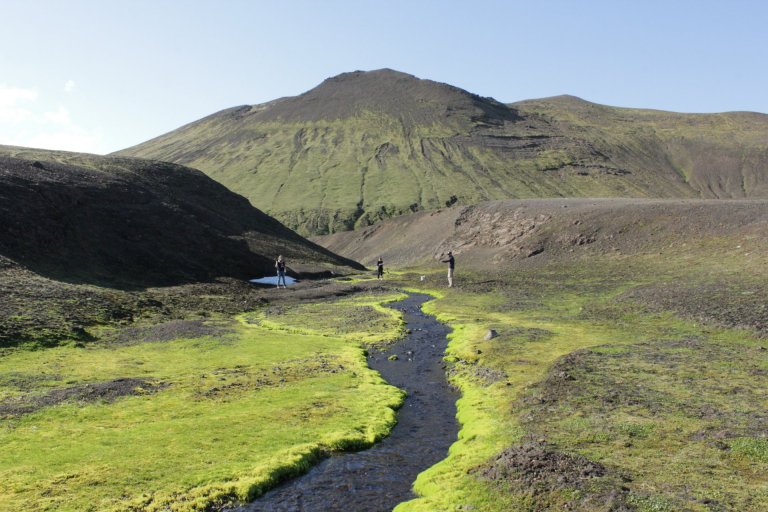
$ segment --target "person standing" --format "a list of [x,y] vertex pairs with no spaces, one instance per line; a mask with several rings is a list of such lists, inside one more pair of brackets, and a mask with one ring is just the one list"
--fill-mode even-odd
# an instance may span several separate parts
[[451,251],[446,254],[448,254],[448,259],[440,261],[444,263],[448,263],[448,272],[447,276],[448,282],[448,287],[453,287],[453,277],[454,273],[455,263],[454,257]]
[[382,279],[383,279],[384,270],[384,266],[383,261],[381,257],[380,256],[377,262],[377,279],[381,280]]
[[283,288],[287,288],[285,277],[286,270],[286,266],[285,261],[282,255],[279,255],[276,262],[275,267],[277,271],[277,288],[281,288],[280,287],[282,281]]

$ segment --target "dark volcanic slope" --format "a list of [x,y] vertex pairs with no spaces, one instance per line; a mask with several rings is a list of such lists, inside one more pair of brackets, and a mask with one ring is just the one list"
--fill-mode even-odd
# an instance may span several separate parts
[[682,200],[610,198],[596,199],[578,198],[493,201],[465,207],[446,208],[435,212],[420,212],[390,219],[365,228],[318,237],[313,239],[333,251],[372,266],[380,255],[390,269],[415,266],[439,268],[445,264],[438,263],[450,249],[456,255],[457,265],[485,272],[557,262],[564,263],[608,257],[620,259],[630,255],[649,256],[652,260],[685,259],[695,254],[705,259],[741,261],[745,256],[760,258],[768,252],[768,200]]
[[240,113],[251,112],[254,118],[263,121],[325,121],[357,117],[369,112],[380,112],[401,120],[404,125],[410,127],[435,123],[444,124],[474,122],[502,123],[519,119],[514,110],[490,98],[483,98],[453,86],[429,80],[421,80],[407,74],[385,69],[368,72],[359,71],[343,74],[327,79],[315,88],[299,96],[282,99],[269,104],[265,108],[251,107],[241,107]]
[[255,208],[243,197],[233,193],[200,172],[174,164],[140,160],[0,147],[0,255],[16,262],[41,275],[67,281],[116,285],[161,285],[206,280],[221,276],[247,278],[273,272],[273,258],[281,252],[298,268],[331,268],[335,265],[355,265],[306,240]]
[[437,208],[453,203],[472,204],[495,199],[557,197],[768,198],[768,115],[743,113],[700,115],[605,107],[568,96],[506,105],[451,86],[386,69],[377,71],[346,73],[329,79],[306,93],[260,105],[227,109],[118,154],[165,160],[198,168],[301,233],[321,234],[369,225],[376,221],[412,211]]

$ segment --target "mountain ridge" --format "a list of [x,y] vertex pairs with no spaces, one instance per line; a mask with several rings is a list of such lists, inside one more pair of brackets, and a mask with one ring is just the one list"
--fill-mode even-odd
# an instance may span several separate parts
[[391,216],[453,204],[472,204],[489,200],[544,197],[622,197],[717,198],[768,197],[768,116],[760,114],[680,114],[661,111],[604,106],[569,95],[505,104],[454,87],[388,69],[343,73],[302,94],[252,106],[247,105],[224,110],[116,154],[171,161],[196,168],[250,199],[252,203],[303,234],[322,234],[362,227]]
[[505,103],[506,106],[514,107],[531,103],[543,102],[552,103],[570,103],[576,105],[588,105],[606,108],[616,110],[639,111],[655,112],[660,113],[684,116],[688,115],[697,116],[738,114],[753,115],[763,117],[768,116],[768,113],[756,111],[742,110],[703,112],[687,112],[677,111],[648,107],[635,107],[604,104],[592,101],[579,96],[565,93],[546,97],[525,99],[512,102]]

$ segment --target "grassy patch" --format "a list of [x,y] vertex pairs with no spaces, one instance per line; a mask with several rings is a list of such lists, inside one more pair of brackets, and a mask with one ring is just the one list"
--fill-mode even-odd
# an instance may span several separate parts
[[[406,296],[397,292],[387,295],[363,294],[348,298],[325,302],[308,303],[290,307],[276,306],[249,313],[242,317],[247,323],[259,325],[264,328],[296,333],[341,337],[368,345],[379,344],[394,340],[403,334],[403,323],[398,313],[382,304],[402,299]],[[388,333],[389,337],[382,337],[382,333]]]
[[[691,288],[699,287],[682,266],[661,269],[638,261],[629,269],[620,262],[605,262],[598,271],[582,266],[538,269],[490,280],[485,276],[466,276],[459,289],[447,290],[425,307],[454,328],[447,358],[452,381],[462,389],[458,415],[463,428],[447,459],[419,475],[415,488],[421,497],[397,506],[397,512],[444,510],[624,510],[657,511],[764,510],[768,508],[765,410],[768,381],[764,343],[747,331],[721,329],[718,317],[711,322],[691,321],[681,308],[649,307],[633,290],[678,288],[683,281]],[[731,294],[729,309],[750,308],[755,299],[748,293],[741,302]],[[709,266],[701,279],[717,278],[717,270]],[[487,329],[495,329],[499,336],[485,341]],[[760,286],[758,275],[751,277],[753,286]],[[587,476],[571,481],[574,472]]]
[[[768,509],[768,425],[765,417],[768,361],[757,321],[745,329],[711,313],[725,296],[729,311],[747,311],[745,318],[763,318],[753,293],[734,293],[763,289],[760,270],[737,282],[731,268],[701,261],[691,274],[691,259],[661,267],[638,259],[630,265],[620,259],[582,265],[533,269],[512,275],[464,275],[457,289],[421,289],[438,297],[424,308],[453,327],[446,361],[451,381],[462,389],[457,411],[462,429],[447,458],[418,476],[415,486],[419,498],[398,505],[397,512],[448,510],[521,511],[572,510],[702,511]],[[227,322],[180,321],[102,336],[106,341],[38,350],[6,349],[0,363],[0,509],[121,510],[198,510],[234,499],[251,499],[282,479],[302,471],[328,451],[365,447],[388,431],[403,395],[366,368],[363,348],[397,338],[403,329],[401,317],[380,305],[402,295],[378,293],[283,307],[274,304]],[[93,398],[88,389],[113,390],[120,378],[127,388]],[[391,275],[392,284],[413,283],[415,274]],[[698,296],[692,311],[673,303]],[[734,292],[724,295],[714,283],[726,281]],[[499,335],[485,340],[489,328]]]
[[[84,399],[83,393],[66,393],[61,400],[27,410],[7,409],[0,423],[0,510],[199,510],[234,499],[252,499],[284,477],[301,472],[325,452],[366,447],[387,433],[395,421],[394,409],[400,405],[403,395],[367,368],[361,341],[373,342],[398,336],[400,321],[391,315],[365,315],[373,321],[342,333],[330,332],[311,308],[300,307],[276,317],[288,320],[284,325],[271,315],[269,328],[245,322],[227,324],[225,330],[195,324],[194,337],[174,337],[168,332],[189,333],[188,323],[133,331],[130,336],[116,333],[108,343],[57,347],[39,351],[13,350],[0,357],[0,404],[41,404],[40,399],[65,389],[95,389],[119,378],[131,378],[140,383],[121,396]],[[354,317],[360,307],[378,312],[377,298],[369,297],[359,301],[351,299],[334,304],[334,315]],[[299,329],[299,325],[312,325],[312,331]]]
[[734,456],[739,457],[743,457],[750,461],[764,464],[768,464],[768,439],[762,438],[757,438],[744,437],[733,439],[730,443],[730,447]]

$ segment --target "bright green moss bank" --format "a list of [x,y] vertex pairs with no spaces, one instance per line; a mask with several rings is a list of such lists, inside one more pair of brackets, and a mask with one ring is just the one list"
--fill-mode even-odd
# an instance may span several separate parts
[[[431,289],[439,298],[424,307],[454,328],[446,359],[451,365],[451,379],[462,391],[457,410],[462,430],[447,459],[419,475],[414,487],[420,498],[399,505],[395,512],[476,511],[622,510],[655,511],[768,510],[768,460],[766,456],[765,411],[768,404],[768,361],[763,342],[750,330],[732,330],[715,327],[703,305],[695,314],[705,323],[683,319],[691,302],[681,305],[677,315],[656,307],[657,293],[650,297],[639,292],[649,288],[689,293],[703,304],[705,284],[725,279],[732,286],[733,308],[748,306],[755,289],[765,289],[760,273],[738,281],[725,265],[701,265],[695,275],[688,263],[664,268],[606,260],[591,270],[582,266],[539,269],[503,276],[458,276],[459,287]],[[727,306],[715,295],[710,304],[713,313]],[[495,329],[500,336],[485,341],[487,329]]]
[[[767,315],[760,305],[768,286],[762,262],[727,264],[732,260],[688,256],[663,262],[608,257],[598,263],[536,268],[513,274],[457,275],[457,288],[444,289],[443,274],[389,274],[392,286],[415,286],[438,297],[424,308],[453,327],[446,361],[450,380],[462,390],[457,410],[462,429],[447,458],[420,474],[414,486],[419,498],[398,505],[396,512],[614,510],[659,511],[768,510],[767,407],[768,357],[758,330],[729,328],[729,321],[760,328]],[[254,498],[281,479],[303,471],[327,451],[366,447],[390,431],[403,395],[365,367],[364,348],[399,337],[403,327],[400,316],[381,305],[403,296],[393,292],[287,305],[274,304],[223,322],[220,330],[205,336],[126,343],[124,339],[36,351],[16,349],[0,357],[0,404],[31,403],[57,389],[107,382],[124,377],[143,379],[145,386],[117,399],[68,401],[0,419],[0,510],[205,510],[218,503]],[[489,328],[499,336],[484,339]],[[425,287],[417,275],[429,275]]]
[[395,423],[395,410],[403,400],[402,392],[390,386],[367,367],[359,330],[368,342],[397,337],[402,323],[391,311],[379,312],[379,304],[396,296],[365,297],[333,303],[335,315],[352,317],[363,307],[366,316],[355,320],[356,330],[331,332],[317,321],[310,306],[286,313],[296,324],[313,325],[312,331],[297,329],[286,332],[246,322],[232,322],[219,334],[160,342],[94,344],[86,347],[67,346],[38,351],[13,350],[0,359],[0,403],[8,404],[45,396],[52,390],[106,382],[125,377],[140,378],[156,387],[113,399],[66,401],[22,414],[10,414],[0,419],[0,510],[204,510],[216,503],[253,498],[282,478],[303,471],[325,452],[368,446],[386,434]]

